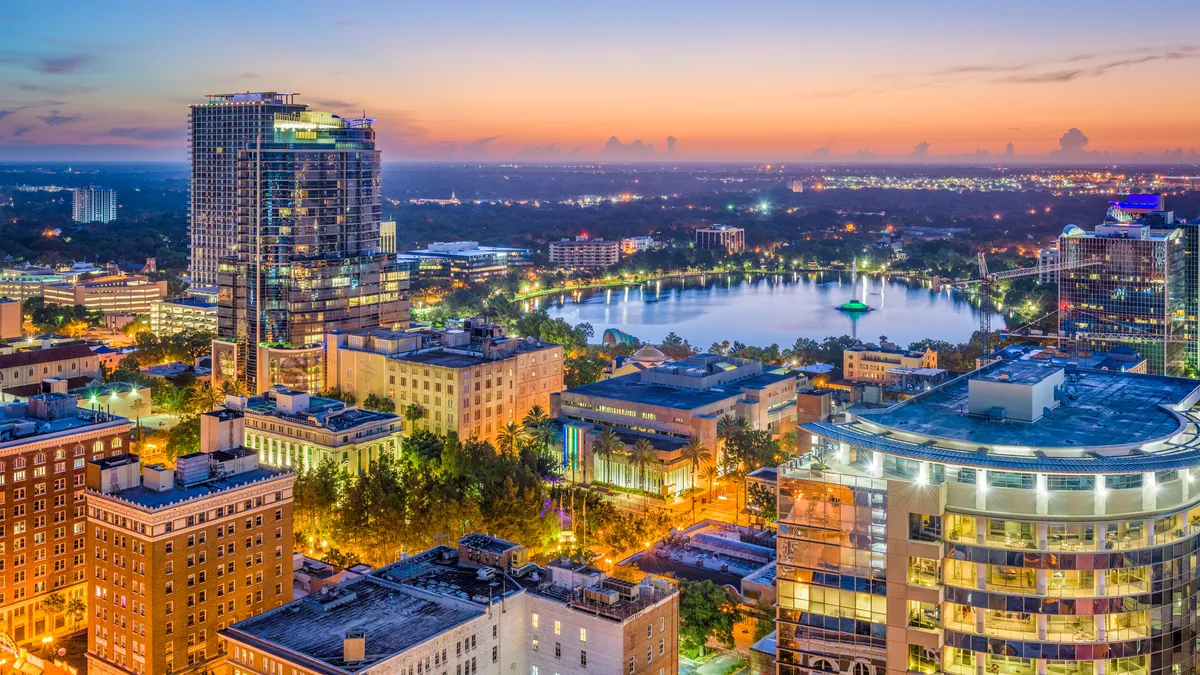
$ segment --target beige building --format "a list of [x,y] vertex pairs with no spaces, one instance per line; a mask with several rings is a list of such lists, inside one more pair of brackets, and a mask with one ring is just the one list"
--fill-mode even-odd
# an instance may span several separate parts
[[396,221],[382,221],[380,224],[380,252],[387,253],[393,254],[397,252],[397,234]]
[[151,281],[144,275],[109,275],[75,283],[47,284],[42,293],[45,303],[69,306],[82,305],[87,311],[96,311],[105,314],[144,314],[149,312],[152,305],[163,300],[167,294],[167,281]]
[[332,399],[313,396],[306,392],[289,390],[277,385],[260,396],[250,398],[228,397],[226,407],[243,410],[245,418],[245,446],[257,450],[260,464],[303,470],[314,469],[327,458],[340,463],[351,475],[367,471],[371,462],[385,455],[398,459],[402,437],[402,418],[396,414],[370,411]]
[[20,338],[23,334],[23,314],[21,301],[0,297],[0,340],[7,340],[11,338]]
[[717,224],[708,227],[700,228],[695,231],[695,246],[699,249],[711,249],[724,250],[729,253],[742,252],[745,248],[745,236],[744,229],[726,225]]
[[394,401],[396,412],[401,415],[414,404],[421,413],[417,426],[440,434],[455,430],[462,438],[473,437],[491,441],[508,422],[519,423],[534,404],[548,411],[551,396],[563,387],[563,346],[504,336],[503,328],[472,319],[460,330],[412,333],[375,329],[329,334],[326,344],[328,386],[353,395],[359,404],[369,395]]
[[583,675],[590,674],[673,675],[678,672],[678,594],[668,581],[646,577],[640,584],[611,578],[600,570],[561,558],[543,567],[529,562],[523,546],[484,535],[472,534],[463,537],[456,548],[439,546],[396,563],[227,628],[221,635],[228,641],[232,675],[284,674],[341,675],[350,672],[476,675]]
[[149,317],[150,332],[160,337],[174,334],[187,330],[213,333],[215,336],[217,329],[217,307],[215,302],[210,302],[200,299],[187,298],[155,302],[150,306]]
[[85,344],[78,343],[54,347],[46,347],[0,355],[0,400],[10,400],[15,397],[22,397],[42,392],[45,379],[57,379],[65,381],[64,391],[82,386],[100,378],[100,358]]
[[563,240],[549,243],[549,258],[552,265],[569,269],[601,269],[609,267],[619,262],[621,247],[621,241],[606,241],[602,239],[588,239],[579,237],[574,240]]
[[916,350],[906,350],[893,343],[882,341],[878,344],[860,342],[845,350],[843,356],[843,378],[852,381],[884,382],[888,380],[887,372],[899,367],[914,369],[937,369],[938,353],[928,348],[924,351]]
[[292,492],[295,475],[289,471],[259,466],[256,453],[241,446],[243,420],[239,413],[220,411],[202,416],[200,452],[178,458],[174,472],[159,465],[142,466],[137,455],[124,454],[89,462],[87,470],[87,541],[93,555],[89,594],[92,599],[88,648],[89,673],[103,675],[141,675],[223,672],[227,647],[217,633],[231,624],[292,600]]

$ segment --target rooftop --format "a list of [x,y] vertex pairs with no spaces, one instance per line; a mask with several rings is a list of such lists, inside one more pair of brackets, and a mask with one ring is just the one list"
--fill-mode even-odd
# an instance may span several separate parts
[[563,391],[563,405],[571,405],[568,398],[571,394],[616,400],[682,410],[690,410],[704,407],[737,397],[743,389],[760,389],[794,377],[786,372],[763,372],[705,389],[682,388],[644,382],[641,372],[602,380]]
[[[260,467],[221,478],[215,478],[187,486],[176,483],[173,488],[162,491],[151,489],[141,485],[109,494],[91,493],[95,497],[114,500],[126,503],[146,511],[153,511],[163,508],[172,507],[191,500],[200,499],[244,487],[256,483],[278,479],[293,474],[290,470],[259,466]],[[221,453],[214,453],[221,459],[231,459],[232,455],[221,457]]]
[[[280,656],[300,655],[307,661],[305,665],[321,673],[357,673],[395,656],[452,628],[483,615],[483,609],[444,599],[426,597],[396,584],[371,576],[363,576],[323,590],[233,625],[223,632],[228,636]],[[349,664],[344,661],[343,638],[352,630],[365,631],[365,660]]]
[[258,396],[247,399],[246,412],[252,415],[267,416],[282,420],[313,426],[338,432],[369,424],[400,422],[400,417],[394,413],[378,412],[355,407],[338,400],[320,397],[309,396],[306,409],[292,413],[287,412],[279,407],[277,401],[266,396]]

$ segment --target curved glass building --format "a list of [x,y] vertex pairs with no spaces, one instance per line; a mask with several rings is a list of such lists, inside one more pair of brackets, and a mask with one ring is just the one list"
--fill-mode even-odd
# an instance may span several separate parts
[[778,672],[782,675],[805,673],[1007,675],[1183,675],[1197,672],[1197,556],[1200,545],[1200,447],[1194,405],[1200,397],[1199,382],[1187,379],[1082,369],[1028,360],[997,362],[891,407],[852,411],[846,422],[804,424],[815,449],[779,468]]

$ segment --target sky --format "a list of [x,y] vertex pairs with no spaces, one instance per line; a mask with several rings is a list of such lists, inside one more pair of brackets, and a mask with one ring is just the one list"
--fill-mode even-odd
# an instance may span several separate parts
[[297,91],[303,103],[339,114],[374,116],[384,160],[588,161],[595,159],[668,161],[969,160],[1126,159],[1200,161],[1200,3],[1194,0],[1126,2],[967,2],[858,0],[854,2],[722,2],[661,0],[585,2],[419,2],[241,1],[43,0],[0,3],[0,160],[186,160],[186,108],[211,92]]

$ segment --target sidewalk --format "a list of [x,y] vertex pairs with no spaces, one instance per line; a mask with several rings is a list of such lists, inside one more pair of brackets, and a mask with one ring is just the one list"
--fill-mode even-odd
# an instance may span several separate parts
[[[741,657],[734,651],[724,651],[703,664],[697,662],[680,655],[680,666],[679,671],[680,675],[723,675],[726,669],[736,663]],[[738,673],[746,672],[747,667],[743,667]]]

